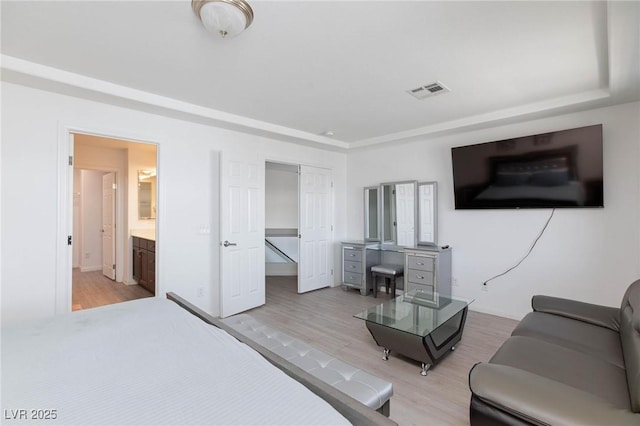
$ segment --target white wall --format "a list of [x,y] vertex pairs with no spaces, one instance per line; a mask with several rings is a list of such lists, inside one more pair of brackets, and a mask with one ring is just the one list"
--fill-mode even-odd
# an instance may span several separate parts
[[[172,290],[216,316],[219,311],[219,249],[217,204],[213,198],[217,192],[218,173],[216,151],[223,157],[229,151],[254,154],[269,160],[329,168],[333,170],[335,210],[334,237],[338,242],[346,237],[345,193],[346,173],[346,155],[222,129],[79,99],[3,82],[1,86],[2,118],[2,257],[1,261],[2,319],[7,322],[54,315],[56,299],[56,249],[60,243],[56,238],[58,204],[57,191],[58,170],[67,168],[58,158],[59,135],[62,127],[71,127],[113,137],[158,143],[159,163],[158,261],[158,295]],[[334,265],[340,265],[338,243],[334,247]],[[211,234],[207,235],[198,232],[202,225],[210,226]],[[205,287],[204,297],[197,297],[197,287]]]
[[78,244],[81,231],[80,220],[80,191],[81,173],[80,169],[74,169],[73,194],[73,231],[72,235],[75,240],[76,238],[76,244],[73,244],[72,263],[72,268],[79,268],[80,264],[80,244]]
[[82,272],[102,270],[102,177],[105,172],[91,170],[80,170],[80,241],[76,241],[80,246],[80,250],[79,267]]
[[[547,294],[618,307],[625,288],[640,275],[639,173],[640,147],[640,102],[458,134],[402,144],[349,153],[347,164],[348,233],[350,238],[359,239],[363,238],[363,187],[390,181],[414,180],[438,182],[439,244],[453,246],[453,276],[457,278],[458,286],[453,288],[454,294],[474,298],[471,309],[518,318],[530,311],[530,297],[535,294]],[[524,255],[545,222],[551,210],[454,210],[450,147],[502,139],[602,123],[604,128],[604,209],[557,209],[548,228],[529,258],[512,272],[489,283],[487,293],[481,290],[482,282],[512,266]]]
[[298,228],[298,176],[297,172],[267,168],[265,171],[265,228]]

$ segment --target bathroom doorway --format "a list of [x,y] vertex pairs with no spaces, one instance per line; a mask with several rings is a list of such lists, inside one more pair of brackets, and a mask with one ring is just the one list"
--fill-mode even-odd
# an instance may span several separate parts
[[[153,277],[155,277],[155,255],[157,198],[157,145],[76,133],[72,133],[73,193],[73,245],[71,284],[71,307],[74,311],[136,299],[155,296],[155,289],[140,285],[135,260],[134,236],[143,235],[145,239],[153,241]],[[150,253],[145,252],[147,260]]]

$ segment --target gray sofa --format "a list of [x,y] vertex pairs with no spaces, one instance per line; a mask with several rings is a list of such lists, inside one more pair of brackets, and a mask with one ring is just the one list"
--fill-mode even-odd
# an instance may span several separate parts
[[472,425],[493,425],[498,424],[521,425],[525,424],[548,425],[562,424],[581,425],[640,425],[640,279],[631,284],[625,293],[620,309],[545,296],[534,296],[532,300],[533,312],[527,314],[488,363],[475,364],[468,376],[472,394],[470,406],[470,420]]

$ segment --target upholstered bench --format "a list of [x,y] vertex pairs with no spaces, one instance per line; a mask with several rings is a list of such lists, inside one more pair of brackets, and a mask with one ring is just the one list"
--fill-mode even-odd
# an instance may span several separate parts
[[320,351],[307,344],[266,325],[262,324],[249,315],[245,314],[240,314],[221,320],[226,324],[260,345],[282,357],[312,375],[360,402],[388,416],[390,412],[390,398],[393,393],[393,388],[391,383],[374,376],[360,369],[354,367],[330,355]]
[[403,265],[385,264],[371,266],[371,273],[373,284],[373,293],[374,297],[377,297],[378,287],[378,277],[384,277],[386,292],[388,295],[391,288],[391,297],[395,299],[396,283],[396,279],[403,276],[404,269]]

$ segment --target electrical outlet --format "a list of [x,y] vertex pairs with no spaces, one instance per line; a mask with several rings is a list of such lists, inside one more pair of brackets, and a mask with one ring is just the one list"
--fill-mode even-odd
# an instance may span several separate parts
[[482,283],[481,287],[482,291],[488,292],[486,291],[488,291],[488,284],[486,283]]
[[457,278],[454,277],[452,280],[452,285],[454,286],[458,286],[458,283]]
[[197,297],[204,297],[204,287],[198,287],[197,290]]

